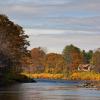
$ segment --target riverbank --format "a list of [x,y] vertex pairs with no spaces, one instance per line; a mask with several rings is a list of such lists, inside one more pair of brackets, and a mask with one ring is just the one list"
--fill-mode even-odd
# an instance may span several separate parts
[[69,74],[57,74],[43,73],[37,74],[36,72],[35,74],[29,73],[25,73],[25,72],[20,74],[25,75],[28,77],[30,77],[34,79],[56,79],[69,80],[89,80],[100,81],[100,74],[99,73],[91,72],[73,72],[68,75]]
[[8,86],[18,83],[31,83],[36,82],[34,79],[29,77],[25,75],[19,75],[21,74],[17,75],[16,77],[4,78],[0,80],[0,86]]
[[80,85],[76,85],[79,87],[88,88],[95,88],[93,87],[98,88],[100,88],[100,74],[99,73],[91,72],[73,72],[68,75],[67,73],[67,75],[65,74],[57,74],[43,73],[38,74],[34,73],[36,74],[28,73],[23,73],[21,74],[31,78],[36,79],[47,79],[52,81],[53,80],[61,80],[59,81],[64,80],[68,80],[73,81],[71,80],[76,81],[80,81],[81,82]]

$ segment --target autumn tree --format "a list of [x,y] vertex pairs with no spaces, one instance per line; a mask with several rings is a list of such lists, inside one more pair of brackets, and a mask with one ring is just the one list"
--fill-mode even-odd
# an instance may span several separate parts
[[32,63],[33,63],[32,67],[33,65],[33,71],[36,72],[43,72],[44,70],[44,61],[46,54],[45,50],[43,48],[39,47],[37,48],[33,48],[31,51]]
[[92,59],[93,51],[91,50],[90,49],[87,53],[84,49],[82,52],[83,59],[83,63],[86,64],[90,63],[91,59]]
[[93,54],[91,62],[95,67],[94,68],[95,71],[100,73],[100,49],[99,49],[97,50],[93,53]]
[[72,45],[67,45],[63,50],[62,54],[67,64],[67,66],[70,71],[75,70],[77,69],[78,65],[82,63],[82,56],[81,52],[79,48],[71,44]]
[[60,54],[52,53],[50,53],[46,55],[45,64],[45,72],[48,73],[63,73],[67,70],[66,65],[66,63],[62,55]]
[[22,66],[21,61],[23,57],[28,55],[27,45],[28,46],[29,46],[29,42],[25,39],[29,37],[26,35],[25,34],[22,27],[18,25],[13,23],[13,22],[9,20],[7,16],[3,15],[0,15],[0,65],[1,69],[5,69],[4,72],[8,72],[7,71],[11,73],[16,73],[20,71],[21,67]]

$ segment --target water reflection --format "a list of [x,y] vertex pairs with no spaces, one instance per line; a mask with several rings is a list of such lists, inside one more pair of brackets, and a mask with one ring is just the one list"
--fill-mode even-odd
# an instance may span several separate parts
[[95,89],[81,88],[77,88],[75,85],[75,83],[70,84],[65,82],[65,83],[48,82],[39,82],[37,83],[31,83],[21,84],[17,84],[13,86],[4,88],[0,88],[0,100],[100,100],[100,91]]
[[13,94],[0,94],[0,100],[21,100],[19,97],[19,95]]

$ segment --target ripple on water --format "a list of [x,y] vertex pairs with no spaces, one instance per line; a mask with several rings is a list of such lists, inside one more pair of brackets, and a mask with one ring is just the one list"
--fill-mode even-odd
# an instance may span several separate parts
[[38,83],[31,83],[19,84],[9,87],[5,88],[1,88],[0,91],[0,100],[100,100],[100,91],[94,88],[78,88],[74,85],[76,85],[76,82],[54,82],[54,81],[52,82],[48,81],[50,82],[46,82],[42,81],[44,82],[39,81]]

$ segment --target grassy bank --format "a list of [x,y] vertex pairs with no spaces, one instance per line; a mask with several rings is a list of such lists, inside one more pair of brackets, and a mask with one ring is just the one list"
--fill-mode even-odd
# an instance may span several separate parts
[[93,80],[100,81],[100,74],[99,73],[91,72],[75,72],[71,74],[70,78],[73,80]]
[[37,78],[50,79],[59,79],[72,80],[93,80],[100,81],[100,74],[93,72],[73,72],[71,73],[69,74],[71,75],[63,74],[55,74],[45,73],[35,74],[29,73],[31,74],[27,73],[20,73],[29,77],[39,79]]

